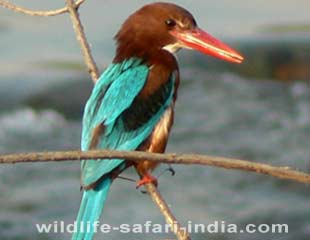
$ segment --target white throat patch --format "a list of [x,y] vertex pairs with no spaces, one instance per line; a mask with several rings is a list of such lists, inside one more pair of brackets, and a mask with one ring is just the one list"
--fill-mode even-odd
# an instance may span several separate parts
[[179,43],[178,42],[171,44],[167,45],[162,48],[163,49],[171,53],[172,54],[174,54],[182,48],[182,45]]

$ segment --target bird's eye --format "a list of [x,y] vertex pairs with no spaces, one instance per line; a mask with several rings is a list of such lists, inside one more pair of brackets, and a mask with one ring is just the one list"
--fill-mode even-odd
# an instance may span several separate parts
[[166,25],[169,27],[174,27],[176,24],[175,20],[171,19],[169,19],[165,21]]

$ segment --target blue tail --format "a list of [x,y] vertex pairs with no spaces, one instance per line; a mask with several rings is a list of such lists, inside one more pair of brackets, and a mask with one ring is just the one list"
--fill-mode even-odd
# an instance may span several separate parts
[[79,211],[76,222],[77,226],[77,231],[72,235],[72,240],[92,240],[95,231],[93,223],[96,221],[99,221],[100,216],[102,212],[107,195],[113,179],[106,178],[99,184],[93,189],[88,190],[84,191]]

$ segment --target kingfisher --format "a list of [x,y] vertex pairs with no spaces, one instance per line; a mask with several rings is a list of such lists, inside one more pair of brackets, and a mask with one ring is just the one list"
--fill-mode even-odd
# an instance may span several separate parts
[[[98,79],[86,104],[84,112],[81,146],[82,151],[98,149],[123,150],[133,150],[160,153],[165,151],[174,116],[174,109],[180,78],[179,69],[175,53],[182,48],[192,49],[234,63],[241,63],[244,59],[239,53],[201,29],[200,29],[191,13],[185,9],[172,3],[156,2],[144,6],[128,17],[115,36],[116,44],[116,53],[113,61]],[[123,171],[133,165],[141,179],[137,183],[137,187],[150,183],[157,184],[157,179],[151,175],[157,164],[146,160],[135,162],[126,161],[122,159],[115,159],[109,160],[101,159],[99,160],[81,160],[81,186],[83,194],[79,211],[76,222],[77,230],[72,236],[72,240],[91,240],[95,232],[95,226],[98,222],[110,187],[114,179]]]

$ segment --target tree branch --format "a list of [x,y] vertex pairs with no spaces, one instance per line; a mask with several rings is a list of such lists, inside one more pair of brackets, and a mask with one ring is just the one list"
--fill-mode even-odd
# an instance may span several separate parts
[[81,21],[80,20],[79,15],[76,9],[76,6],[73,0],[66,0],[68,8],[76,35],[77,39],[80,44],[84,58],[86,64],[88,68],[88,72],[89,72],[94,83],[96,82],[96,81],[99,77],[99,72],[95,62],[92,56],[89,45],[86,38]]
[[[62,14],[68,12],[68,8],[66,7],[54,10],[44,11],[37,11],[24,8],[13,4],[8,2],[9,1],[4,1],[0,0],[0,6],[11,10],[16,12],[21,13],[32,16],[43,16],[45,17],[50,16],[54,16]],[[75,7],[77,8],[84,2],[86,1],[84,0],[78,0],[77,2],[76,0]]]
[[278,178],[291,180],[304,183],[310,183],[310,174],[290,169],[289,167],[274,166],[267,164],[260,163],[228,158],[194,154],[164,154],[135,151],[98,150],[93,150],[91,151],[70,151],[48,152],[43,152],[19,154],[0,155],[0,163],[5,164],[27,162],[74,161],[72,160],[93,159],[127,159],[133,161],[141,161],[147,159],[147,160],[159,163],[180,164],[190,164],[211,166],[220,168],[240,170],[273,176]]
[[145,185],[146,190],[148,191],[152,199],[157,205],[165,218],[167,223],[171,226],[172,232],[174,232],[178,239],[179,240],[189,240],[191,239],[187,232],[183,229],[177,220],[160,194],[158,190],[154,185],[149,183]]

